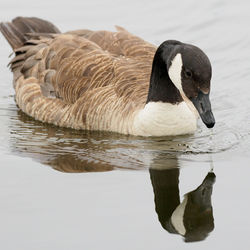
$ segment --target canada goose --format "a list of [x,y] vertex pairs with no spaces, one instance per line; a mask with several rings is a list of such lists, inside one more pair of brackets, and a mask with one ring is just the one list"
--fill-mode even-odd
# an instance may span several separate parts
[[198,47],[173,40],[164,41],[158,48],[131,34],[123,28],[117,27],[117,32],[81,30],[65,33],[61,33],[52,23],[36,18],[17,17],[12,22],[0,23],[1,31],[15,52],[15,57],[10,63],[11,69],[14,75],[14,86],[16,93],[16,102],[22,111],[40,121],[54,124],[63,127],[70,127],[76,129],[99,130],[145,136],[154,136],[175,135],[192,133],[196,130],[197,116],[197,111],[208,128],[213,127],[215,123],[209,99],[211,72],[211,67],[208,57]]

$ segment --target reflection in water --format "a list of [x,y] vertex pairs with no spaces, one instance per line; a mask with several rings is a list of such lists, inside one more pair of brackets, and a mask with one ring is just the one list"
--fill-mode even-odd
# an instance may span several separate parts
[[[199,187],[195,190],[185,195],[184,199],[180,204],[179,189],[179,171],[177,159],[180,154],[174,151],[178,148],[186,148],[185,144],[181,144],[178,140],[165,140],[162,138],[156,140],[152,138],[146,139],[125,136],[107,133],[90,133],[82,131],[77,131],[69,129],[63,129],[53,126],[40,123],[30,118],[20,111],[18,111],[18,120],[15,119],[10,127],[11,131],[10,143],[13,151],[19,154],[30,157],[52,167],[56,170],[69,173],[110,171],[117,168],[124,169],[144,169],[147,167],[142,160],[146,158],[150,166],[150,174],[155,196],[155,205],[159,220],[163,228],[169,232],[182,235],[186,242],[204,240],[214,227],[213,220],[213,214],[211,202],[212,187],[215,180],[215,175],[210,172]],[[181,137],[184,140],[188,137]]]
[[90,172],[97,172],[110,171],[116,169],[146,169],[143,165],[140,157],[133,157],[133,146],[129,142],[128,137],[116,134],[95,132],[81,131],[56,127],[36,121],[19,110],[17,112],[17,119],[13,119],[11,122],[10,130],[10,144],[12,152],[13,152],[19,155],[29,157],[46,165],[48,165],[59,171],[71,173]]
[[89,162],[88,160],[84,160],[77,157],[71,154],[66,154],[62,155],[57,155],[57,157],[53,157],[53,159],[48,164],[56,170],[63,172],[72,173],[91,172],[101,172],[110,171],[114,169],[114,167],[108,164],[95,164],[95,162]]
[[205,239],[214,228],[213,209],[212,210],[211,198],[213,185],[215,181],[215,175],[213,172],[209,172],[199,187],[192,191],[184,195],[184,200],[180,203],[179,190],[179,169],[173,166],[175,162],[177,165],[177,160],[173,159],[168,163],[168,168],[163,170],[150,168],[150,175],[155,197],[155,208],[158,215],[158,218],[163,228],[170,233],[179,234],[183,236],[186,242],[200,241]]

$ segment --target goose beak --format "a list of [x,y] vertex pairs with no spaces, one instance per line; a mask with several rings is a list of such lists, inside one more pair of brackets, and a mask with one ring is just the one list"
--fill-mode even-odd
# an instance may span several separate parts
[[211,108],[211,104],[209,98],[209,94],[204,94],[203,92],[199,91],[198,96],[190,99],[194,105],[198,112],[204,124],[209,128],[210,128],[214,127],[215,123],[215,121]]

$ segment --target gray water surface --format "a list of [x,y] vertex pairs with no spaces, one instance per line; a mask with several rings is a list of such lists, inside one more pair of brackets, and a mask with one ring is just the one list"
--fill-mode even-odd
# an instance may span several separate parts
[[[16,1],[2,1],[0,12],[2,21],[8,21],[19,15],[40,17],[51,21],[63,31],[82,28],[114,30],[114,25],[119,25],[150,42],[159,45],[163,40],[174,39],[197,45],[204,50],[211,60],[213,71],[211,101],[217,124],[211,132],[199,121],[198,131],[194,135],[173,137],[147,138],[121,135],[112,133],[77,131],[60,128],[38,122],[21,112],[15,104],[11,73],[7,67],[11,50],[4,38],[0,35],[0,79],[1,83],[0,102],[0,239],[1,250],[30,249],[120,249],[223,249],[248,249],[250,245],[249,235],[250,221],[249,217],[250,205],[249,191],[250,157],[250,87],[250,36],[249,32],[250,14],[250,3],[246,1],[222,1],[216,0],[201,2],[193,0],[187,1],[120,1],[102,0],[63,2],[59,0],[36,2],[30,0]],[[185,236],[181,225],[178,230],[172,228],[171,215],[181,202],[185,203],[185,197],[188,199],[184,222]]]

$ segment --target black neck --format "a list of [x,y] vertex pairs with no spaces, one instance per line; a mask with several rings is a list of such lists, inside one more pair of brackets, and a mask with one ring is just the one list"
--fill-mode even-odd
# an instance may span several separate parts
[[169,77],[167,67],[167,58],[170,58],[170,54],[172,50],[175,45],[179,45],[179,42],[175,41],[166,41],[160,45],[155,54],[153,61],[150,83],[147,101],[146,103],[151,102],[163,102],[168,103],[175,104],[179,103],[183,101],[179,91],[172,82]]

